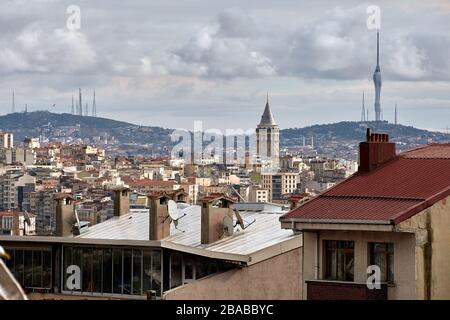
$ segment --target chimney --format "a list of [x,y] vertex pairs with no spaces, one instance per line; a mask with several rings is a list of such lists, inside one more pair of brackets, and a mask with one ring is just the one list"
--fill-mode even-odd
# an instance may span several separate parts
[[366,135],[366,141],[359,143],[359,172],[369,172],[374,169],[380,166],[395,157],[396,153],[395,147],[395,143],[389,142],[389,136],[386,134],[371,133],[368,127]]
[[149,227],[149,240],[160,240],[169,236],[170,234],[170,226],[171,220],[168,213],[168,208],[167,204],[170,198],[165,192],[154,192],[148,195],[149,208],[150,212]]
[[114,200],[114,216],[120,216],[129,213],[129,195],[130,189],[126,188],[118,188],[114,190],[115,195]]
[[210,244],[220,239],[224,233],[223,220],[227,215],[232,219],[234,214],[232,208],[232,204],[236,201],[222,194],[213,194],[200,199],[201,207],[201,244]]
[[177,202],[189,203],[189,194],[182,188],[175,190],[169,194],[170,198]]
[[305,202],[310,198],[309,194],[305,193],[299,193],[293,195],[289,198],[287,200],[290,205],[290,210],[292,210],[299,206]]
[[73,198],[68,194],[56,194],[53,199],[57,202],[56,207],[56,236],[63,237],[67,237],[73,235],[73,227],[75,223],[74,208]]

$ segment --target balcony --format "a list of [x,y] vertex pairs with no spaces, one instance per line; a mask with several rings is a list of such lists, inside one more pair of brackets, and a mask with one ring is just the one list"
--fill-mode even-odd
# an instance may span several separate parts
[[387,283],[382,283],[380,289],[374,289],[372,290],[367,287],[366,283],[360,283],[340,281],[320,280],[310,280],[306,281],[307,287],[307,299],[310,300],[387,300]]

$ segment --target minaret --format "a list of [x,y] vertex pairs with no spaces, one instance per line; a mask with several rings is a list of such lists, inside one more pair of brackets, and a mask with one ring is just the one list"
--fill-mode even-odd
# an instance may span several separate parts
[[363,90],[362,100],[362,104],[361,117],[361,122],[365,122],[366,120],[365,102],[365,95]]
[[269,98],[267,93],[266,103],[264,111],[260,122],[257,126],[256,130],[257,146],[257,155],[260,160],[270,162],[270,166],[277,169],[279,160],[279,128],[275,121],[269,105]]
[[379,63],[379,30],[377,30],[377,63],[375,71],[373,75],[373,79],[375,87],[375,105],[374,103],[375,111],[375,121],[381,121],[381,108],[380,99],[382,82],[381,79],[381,71]]

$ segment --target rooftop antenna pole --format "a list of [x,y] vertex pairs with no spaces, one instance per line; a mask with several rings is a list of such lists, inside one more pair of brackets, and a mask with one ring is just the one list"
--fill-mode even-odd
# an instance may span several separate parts
[[361,122],[365,122],[366,120],[365,102],[365,94],[363,90],[362,101],[362,105],[361,118]]
[[398,123],[397,112],[397,102],[395,105],[395,125],[399,124]]
[[15,94],[13,89],[12,96],[12,113],[15,113]]
[[81,88],[79,88],[79,106],[78,104],[79,108],[79,115],[81,116],[83,115],[82,108],[83,110],[82,99],[82,95]]
[[92,114],[93,117],[96,117],[97,116],[96,111],[96,95],[95,90],[94,88],[93,99]]

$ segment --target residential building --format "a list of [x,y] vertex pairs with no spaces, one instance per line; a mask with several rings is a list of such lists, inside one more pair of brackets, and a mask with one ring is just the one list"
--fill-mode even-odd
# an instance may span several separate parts
[[299,174],[292,172],[281,172],[277,173],[261,173],[262,181],[262,188],[267,189],[269,194],[269,202],[284,201],[286,196],[296,192],[299,181]]
[[[371,134],[369,130],[366,141],[360,143],[360,160],[358,172],[346,180],[281,217],[282,228],[302,232],[304,237],[303,256],[303,297],[309,299],[450,299],[450,273],[448,267],[450,263],[450,144],[432,144],[396,155],[394,143],[389,142],[389,136],[381,134]],[[370,275],[379,276],[380,287],[371,290],[367,284]]]

